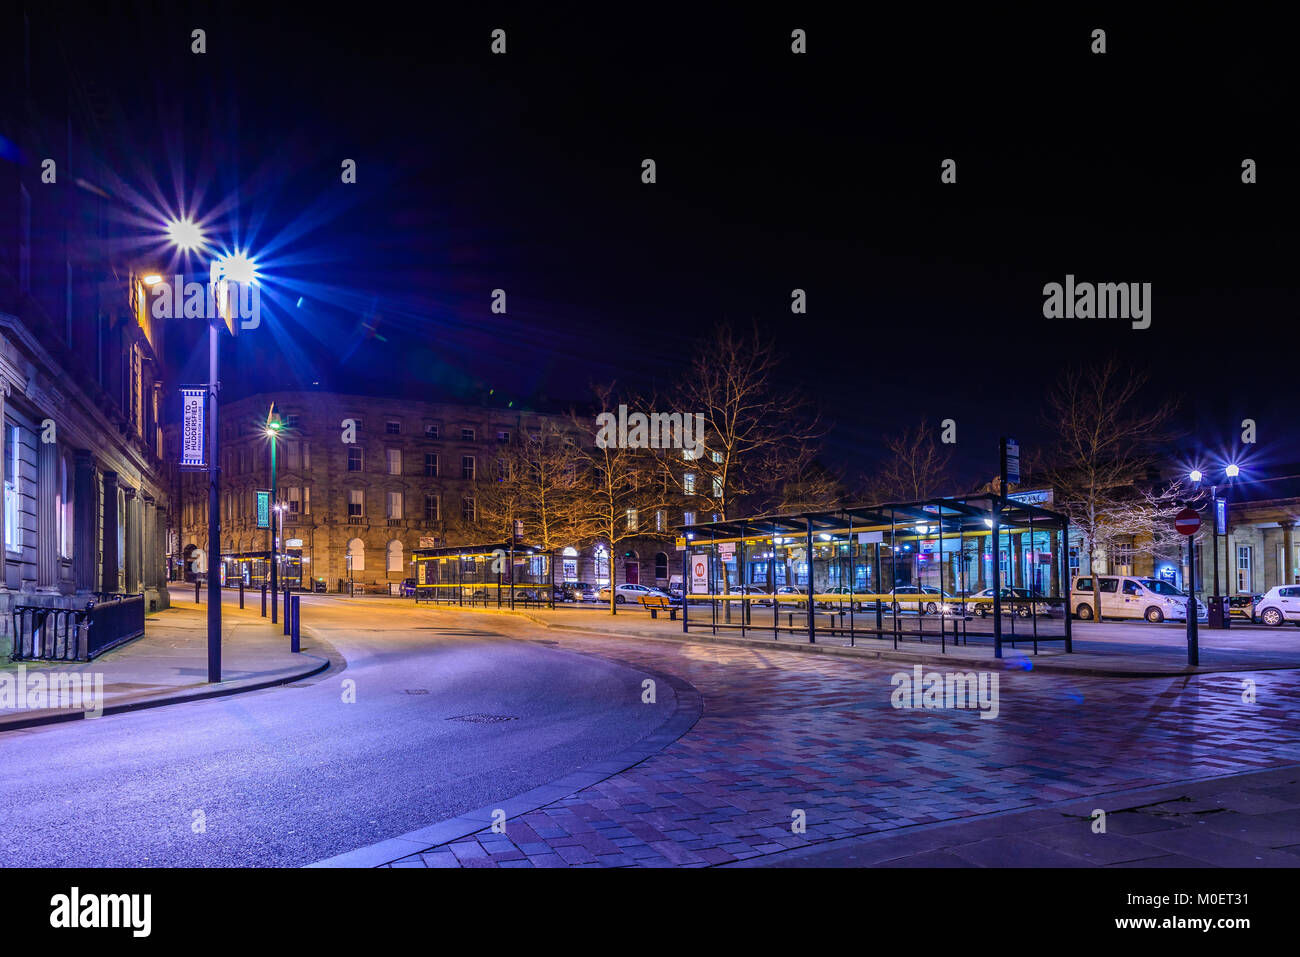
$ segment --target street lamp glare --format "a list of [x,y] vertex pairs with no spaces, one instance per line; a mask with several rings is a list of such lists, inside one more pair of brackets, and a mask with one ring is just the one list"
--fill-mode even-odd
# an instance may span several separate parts
[[254,283],[258,277],[256,261],[248,256],[245,252],[238,251],[221,257],[217,261],[217,266],[222,277],[229,281],[247,284]]
[[1189,475],[1190,480],[1195,483],[1199,483],[1203,477],[1203,473],[1198,469],[1193,469]]
[[1234,463],[1226,466],[1225,473],[1229,478],[1233,478],[1239,476],[1239,466]]
[[186,252],[198,249],[205,245],[205,238],[202,227],[186,217],[170,221],[166,226],[166,230],[169,241],[180,250]]

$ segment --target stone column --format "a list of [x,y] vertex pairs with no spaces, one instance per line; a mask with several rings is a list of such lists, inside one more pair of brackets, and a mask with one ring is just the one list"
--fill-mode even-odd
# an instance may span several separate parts
[[37,448],[37,560],[37,589],[44,591],[56,591],[58,580],[58,549],[56,499],[58,492],[58,450],[56,442],[39,441]]
[[1283,566],[1279,580],[1279,584],[1294,584],[1296,577],[1294,569],[1296,564],[1295,560],[1293,530],[1295,524],[1293,520],[1285,520],[1280,523],[1283,530]]
[[118,591],[121,557],[118,552],[118,527],[119,523],[118,502],[118,476],[116,472],[106,471],[103,476],[102,563],[101,591],[110,593]]
[[98,530],[99,522],[99,498],[94,457],[90,451],[85,449],[76,451],[74,470],[74,526],[73,533],[74,577],[77,592],[89,592],[95,589],[95,571],[99,548]]
[[126,553],[124,557],[124,589],[126,593],[133,594],[140,591],[139,565],[140,551],[140,525],[139,516],[140,500],[136,489],[124,486],[123,491],[125,503],[125,521],[126,525],[124,539]]

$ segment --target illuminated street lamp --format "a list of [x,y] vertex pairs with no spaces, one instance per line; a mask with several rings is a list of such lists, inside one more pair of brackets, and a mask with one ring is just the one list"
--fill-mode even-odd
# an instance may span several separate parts
[[[1230,617],[1223,597],[1220,593],[1220,579],[1218,557],[1218,541],[1221,525],[1226,526],[1226,496],[1221,501],[1217,495],[1217,483],[1211,485],[1210,500],[1212,515],[1212,539],[1213,593],[1209,602],[1209,615],[1208,626],[1212,629],[1225,629],[1229,627]],[[1223,467],[1223,473],[1227,482],[1225,489],[1232,480],[1240,475],[1240,467],[1235,463],[1230,463]],[[1201,469],[1192,469],[1188,476],[1195,486],[1199,486],[1205,476]],[[1220,521],[1220,507],[1221,503],[1223,508],[1223,522]],[[1222,530],[1226,534],[1227,530],[1225,526]],[[1225,560],[1227,555],[1225,546]]]
[[284,427],[272,404],[263,433],[270,439],[271,449],[271,463],[270,478],[272,507],[271,512],[270,547],[270,580],[272,623],[277,622],[278,550],[279,524],[277,517],[280,507],[274,504],[276,497],[276,461],[277,439]]

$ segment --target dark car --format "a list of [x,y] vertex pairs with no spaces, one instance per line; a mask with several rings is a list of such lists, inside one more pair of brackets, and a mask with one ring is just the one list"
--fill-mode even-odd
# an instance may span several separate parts
[[413,577],[403,579],[401,588],[402,594],[407,597],[411,597],[415,594],[416,586],[416,579]]
[[571,602],[597,602],[597,590],[593,584],[579,582],[566,582],[562,587],[566,596],[563,600]]

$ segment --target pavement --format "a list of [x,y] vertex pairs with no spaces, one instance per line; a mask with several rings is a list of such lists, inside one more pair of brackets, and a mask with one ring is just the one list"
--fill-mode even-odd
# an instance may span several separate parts
[[[986,721],[973,710],[898,709],[890,703],[896,666],[889,662],[697,641],[651,642],[551,628],[546,633],[560,649],[600,655],[673,675],[699,690],[704,712],[689,732],[636,766],[492,827],[442,841],[387,862],[391,867],[704,866],[795,862],[794,850],[807,851],[806,864],[858,864],[879,853],[887,860],[924,858],[957,866],[1064,866],[1075,864],[1181,863],[1220,866],[1295,866],[1300,832],[1295,789],[1300,751],[1300,692],[1293,672],[1269,670],[1137,678],[1034,672],[1012,667],[1000,673],[1000,714]],[[1090,816],[1098,808],[1111,813],[1107,835],[1093,835]],[[860,845],[887,837],[894,842],[866,852]],[[1225,834],[1210,828],[1213,820],[1232,825]],[[1238,780],[1264,770],[1279,776]],[[470,617],[443,611],[430,617]]]
[[[88,662],[56,663],[37,661],[0,663],[0,681],[22,675],[30,687],[39,674],[48,685],[55,676],[68,675],[91,683],[82,686],[89,692],[102,681],[102,692],[95,692],[104,715],[231,694],[288,683],[330,667],[330,649],[322,648],[316,653],[292,653],[281,624],[260,617],[260,596],[254,596],[239,610],[235,593],[227,594],[223,603],[222,682],[213,685],[207,682],[207,605],[184,601],[185,591],[173,593],[173,606],[147,616],[144,635]],[[33,701],[0,701],[0,731],[91,717],[85,695],[76,707],[21,707]]]

